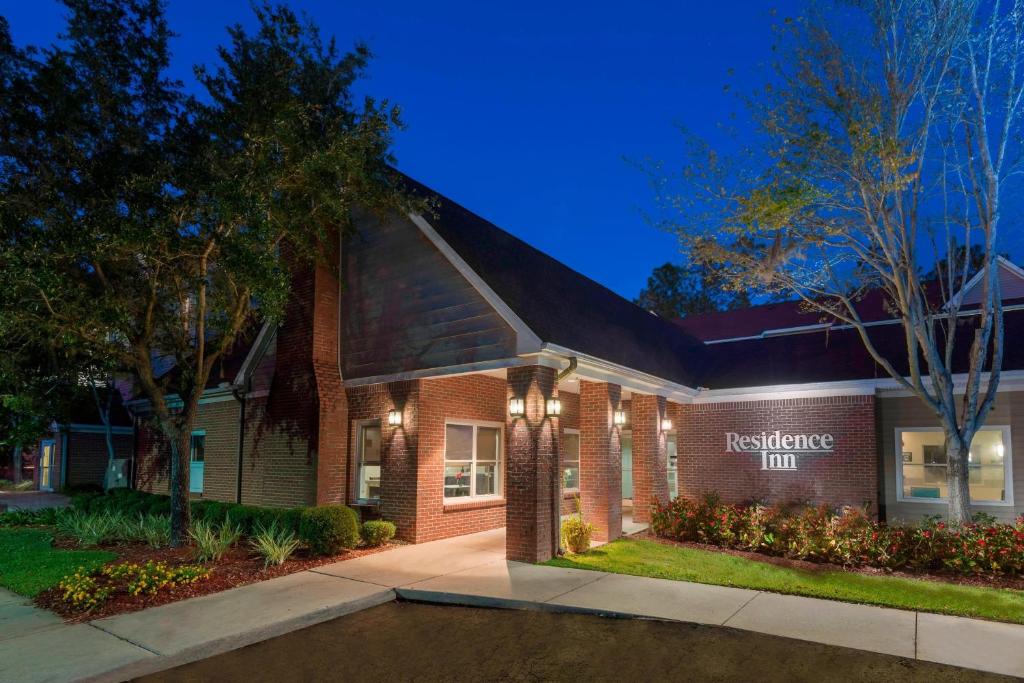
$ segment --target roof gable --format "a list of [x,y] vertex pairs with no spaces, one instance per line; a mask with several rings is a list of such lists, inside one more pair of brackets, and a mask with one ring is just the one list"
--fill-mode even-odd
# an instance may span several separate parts
[[[997,260],[1001,296],[1004,301],[1020,298],[1024,298],[1024,270],[1001,256]],[[967,283],[962,291],[962,305],[969,306],[981,304],[984,291],[983,283],[984,269],[978,273]]]

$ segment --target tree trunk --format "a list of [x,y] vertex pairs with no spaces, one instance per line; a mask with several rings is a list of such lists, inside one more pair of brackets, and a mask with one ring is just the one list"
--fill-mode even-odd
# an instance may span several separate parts
[[112,474],[115,458],[115,454],[112,436],[112,426],[110,420],[110,416],[112,400],[112,394],[115,388],[108,382],[107,391],[107,398],[105,406],[101,401],[95,383],[91,383],[93,396],[99,416],[104,427],[105,442],[108,456],[103,482],[103,487],[104,491],[108,491],[111,486]]
[[171,529],[171,544],[173,548],[183,545],[187,541],[190,522],[189,489],[190,469],[191,431],[190,425],[168,435],[171,447],[170,479]]
[[948,515],[950,523],[967,523],[971,521],[969,483],[969,468],[968,463],[970,438],[965,439],[963,435],[947,429],[945,437],[945,449],[947,457],[947,479],[949,492],[948,501]]

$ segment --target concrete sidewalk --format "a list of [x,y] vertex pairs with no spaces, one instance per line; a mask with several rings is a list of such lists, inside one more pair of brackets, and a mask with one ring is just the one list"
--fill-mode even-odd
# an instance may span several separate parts
[[72,626],[8,593],[0,593],[0,681],[32,683],[36,681],[117,680],[159,671],[234,649],[401,597],[439,603],[549,610],[653,618],[726,627],[1024,677],[1024,626],[950,617],[724,587],[527,564],[506,561],[503,529],[373,554],[210,595]]

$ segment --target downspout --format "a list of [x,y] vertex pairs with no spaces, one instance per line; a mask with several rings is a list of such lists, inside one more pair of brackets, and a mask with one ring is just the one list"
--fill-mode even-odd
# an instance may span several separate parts
[[[553,557],[557,557],[562,554],[560,539],[561,531],[562,473],[560,463],[561,436],[556,434],[556,441],[558,448],[556,455],[556,460],[558,467],[553,480],[553,488],[552,519],[553,523],[552,544]],[[556,375],[555,385],[556,390],[559,383],[575,371],[578,365],[578,358],[574,356],[568,358],[568,366]]]
[[251,385],[251,376],[244,379],[241,395],[238,388],[232,390],[232,395],[239,403],[238,440],[236,458],[237,463],[236,476],[236,503],[241,505],[242,501],[243,465],[243,461],[246,421],[246,396],[250,389]]

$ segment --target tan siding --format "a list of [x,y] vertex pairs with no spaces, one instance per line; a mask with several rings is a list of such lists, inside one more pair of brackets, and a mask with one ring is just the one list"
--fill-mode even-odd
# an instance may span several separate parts
[[344,254],[342,377],[350,379],[504,358],[515,355],[515,332],[410,220],[398,219],[382,223],[372,219],[365,219],[359,234],[345,243]]
[[[889,521],[916,520],[933,515],[945,516],[947,509],[946,503],[897,502],[896,477],[896,453],[895,432],[896,428],[931,427],[940,427],[939,419],[916,397],[884,397],[879,399],[879,440],[884,476],[884,493],[887,517]],[[980,505],[973,506],[974,510],[981,511],[1011,522],[1017,515],[1024,514],[1024,427],[1024,392],[1007,392],[1000,394],[986,424],[991,425],[1011,425],[1011,434],[1014,506]]]

